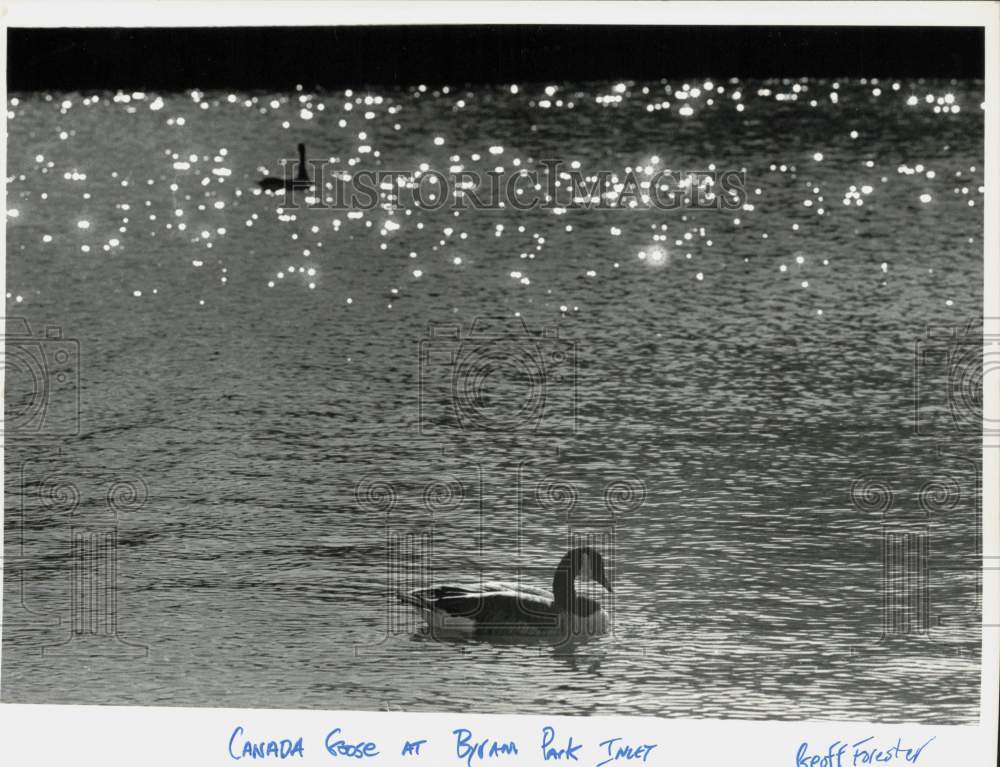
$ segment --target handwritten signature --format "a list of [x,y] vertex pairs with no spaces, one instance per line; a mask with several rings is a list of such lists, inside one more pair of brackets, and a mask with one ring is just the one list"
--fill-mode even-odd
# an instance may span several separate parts
[[836,740],[828,746],[825,753],[810,754],[808,742],[803,742],[799,745],[796,755],[796,767],[857,767],[861,765],[883,765],[901,759],[915,765],[925,747],[934,740],[935,735],[918,747],[904,747],[901,738],[897,739],[896,743],[886,748],[875,743],[874,735],[870,737],[851,743]]

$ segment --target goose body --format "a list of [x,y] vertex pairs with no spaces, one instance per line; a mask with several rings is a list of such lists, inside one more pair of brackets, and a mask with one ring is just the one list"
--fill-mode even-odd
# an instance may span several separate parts
[[556,567],[551,591],[519,583],[487,582],[474,585],[444,585],[417,589],[400,595],[400,599],[419,611],[435,636],[462,635],[491,636],[578,637],[606,633],[609,621],[599,602],[576,592],[575,579],[579,577],[597,582],[610,592],[611,588],[608,582],[600,553],[590,547],[579,547],[567,553]]
[[306,158],[305,145],[299,142],[298,147],[299,158],[297,176],[291,179],[268,176],[258,181],[258,185],[265,191],[273,191],[301,189],[308,189],[313,186],[313,182],[310,178],[306,170]]

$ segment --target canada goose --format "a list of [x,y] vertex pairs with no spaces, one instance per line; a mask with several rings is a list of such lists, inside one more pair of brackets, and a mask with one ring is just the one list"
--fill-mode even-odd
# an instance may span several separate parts
[[310,178],[306,170],[306,158],[305,145],[299,142],[298,147],[299,160],[297,176],[293,179],[269,176],[258,181],[258,185],[265,191],[271,191],[301,189],[307,189],[313,186],[313,182]]
[[401,601],[417,608],[436,634],[556,636],[574,636],[599,634],[607,631],[608,619],[598,601],[576,593],[575,581],[577,577],[597,582],[608,591],[613,592],[605,573],[603,558],[597,550],[588,546],[571,549],[556,566],[551,591],[515,583],[486,582],[478,586],[444,585],[418,589],[399,595]]

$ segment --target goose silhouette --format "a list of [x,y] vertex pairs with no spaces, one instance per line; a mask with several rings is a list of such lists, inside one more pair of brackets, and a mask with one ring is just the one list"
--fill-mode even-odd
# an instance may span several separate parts
[[306,170],[306,152],[304,143],[298,143],[298,150],[299,158],[297,175],[293,179],[288,178],[268,176],[258,181],[258,186],[265,191],[272,191],[302,189],[312,188],[313,183]]
[[417,589],[399,595],[401,602],[416,607],[436,636],[458,635],[485,637],[577,637],[601,634],[607,632],[608,618],[598,601],[576,593],[575,579],[594,581],[612,593],[605,571],[603,558],[597,550],[588,546],[574,548],[566,553],[555,568],[551,591],[518,583],[485,582],[476,586],[444,585]]

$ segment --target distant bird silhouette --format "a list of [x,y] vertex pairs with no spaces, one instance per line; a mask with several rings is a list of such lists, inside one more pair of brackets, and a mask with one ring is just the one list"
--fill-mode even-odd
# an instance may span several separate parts
[[306,158],[305,145],[299,142],[298,147],[299,160],[297,176],[293,179],[275,177],[271,176],[261,179],[258,184],[262,190],[269,191],[289,190],[298,189],[307,189],[313,187],[313,182],[310,178],[306,170]]

